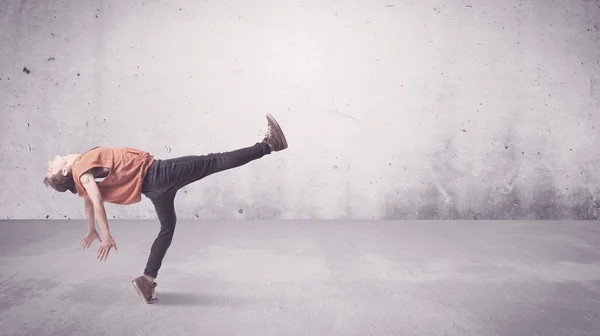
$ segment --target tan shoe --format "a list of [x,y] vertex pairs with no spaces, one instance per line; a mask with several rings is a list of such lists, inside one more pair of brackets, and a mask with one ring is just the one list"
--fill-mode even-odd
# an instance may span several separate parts
[[132,281],[133,286],[142,298],[146,304],[152,304],[158,301],[156,297],[155,290],[157,285],[155,281],[154,283],[144,276],[140,276]]

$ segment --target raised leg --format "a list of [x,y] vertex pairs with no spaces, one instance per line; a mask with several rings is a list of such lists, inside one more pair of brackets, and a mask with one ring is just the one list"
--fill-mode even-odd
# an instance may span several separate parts
[[198,156],[187,156],[178,158],[172,163],[172,176],[176,177],[174,181],[174,188],[178,190],[185,186],[215,173],[239,167],[264,156],[271,153],[271,150],[267,143],[261,142],[249,147],[221,153],[214,153]]
[[244,165],[252,161],[260,158],[274,151],[280,151],[288,147],[286,139],[279,125],[271,115],[267,114],[268,127],[269,131],[263,141],[252,146],[222,153],[213,153],[205,155],[191,155],[165,160],[159,160],[143,187],[143,191],[146,196],[153,200],[163,198],[163,195],[175,194],[178,190],[187,185],[215,173]]

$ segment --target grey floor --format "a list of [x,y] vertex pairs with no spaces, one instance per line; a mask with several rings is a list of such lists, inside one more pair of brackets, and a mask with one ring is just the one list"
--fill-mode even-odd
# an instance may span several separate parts
[[132,288],[131,280],[141,273],[158,226],[155,221],[110,221],[119,252],[110,255],[106,263],[98,263],[95,258],[97,244],[87,251],[79,248],[79,240],[86,230],[85,221],[2,221],[0,225],[0,335],[17,335],[327,335],[600,335],[600,222],[518,222],[466,221],[460,222],[298,221],[180,221],[174,240],[158,279],[158,304],[145,306]]

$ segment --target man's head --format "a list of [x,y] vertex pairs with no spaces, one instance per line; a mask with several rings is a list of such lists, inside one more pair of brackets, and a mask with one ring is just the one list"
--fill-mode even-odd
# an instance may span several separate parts
[[57,191],[62,192],[71,191],[74,195],[76,191],[75,185],[72,174],[72,165],[78,155],[72,154],[65,156],[57,156],[52,160],[48,162],[48,167],[44,183],[46,186],[50,186]]

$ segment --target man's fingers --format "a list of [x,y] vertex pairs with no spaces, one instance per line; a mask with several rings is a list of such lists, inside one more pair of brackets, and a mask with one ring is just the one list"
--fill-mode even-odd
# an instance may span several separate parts
[[118,252],[118,248],[117,248],[116,244],[112,243],[114,244],[108,246],[100,245],[100,246],[97,252],[97,257],[98,261],[106,261],[110,251],[110,249],[114,247],[115,251]]
[[104,261],[107,259],[108,253],[110,248],[107,248],[103,246],[101,246],[98,251],[97,257],[98,261]]

